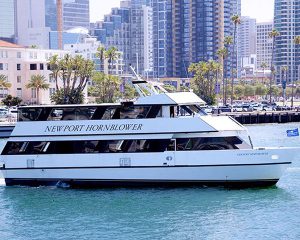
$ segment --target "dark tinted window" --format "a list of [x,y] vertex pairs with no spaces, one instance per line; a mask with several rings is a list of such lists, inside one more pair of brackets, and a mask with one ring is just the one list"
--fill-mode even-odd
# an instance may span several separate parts
[[176,147],[177,151],[188,151],[207,150],[219,150],[234,149],[238,149],[249,148],[249,145],[247,144],[237,137],[212,137],[210,138],[189,138],[177,139],[177,145]]
[[150,140],[98,140],[76,141],[70,141],[42,142],[38,141],[34,142],[8,142],[4,148],[3,155],[34,154],[70,154],[93,153],[124,153],[147,152],[161,152],[174,150],[171,140],[167,139],[152,139]]

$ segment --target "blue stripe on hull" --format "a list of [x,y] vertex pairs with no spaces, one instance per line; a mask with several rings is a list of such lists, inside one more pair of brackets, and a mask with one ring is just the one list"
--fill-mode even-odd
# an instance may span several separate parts
[[191,181],[175,180],[171,181],[163,180],[99,180],[95,179],[89,180],[70,180],[48,179],[5,179],[6,186],[14,186],[18,185],[35,187],[42,186],[56,186],[60,187],[81,188],[116,188],[127,187],[131,188],[140,187],[191,187],[195,186],[204,187],[217,187],[240,188],[263,187],[269,187],[275,185],[279,179],[250,180],[228,181],[216,180],[218,181],[209,181],[203,180],[199,181],[195,180]]

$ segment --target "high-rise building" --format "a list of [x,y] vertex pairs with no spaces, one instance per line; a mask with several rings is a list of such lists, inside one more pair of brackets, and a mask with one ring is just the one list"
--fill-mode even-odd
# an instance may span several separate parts
[[172,0],[151,0],[151,6],[153,10],[153,60],[154,68],[153,66],[154,73],[154,77],[158,78],[161,77],[172,76],[173,69],[172,68]]
[[[300,0],[275,0],[274,24],[274,28],[280,33],[280,36],[276,37],[275,46],[275,56],[274,63],[276,71],[276,78],[277,84],[285,80],[285,74],[287,82],[291,82],[300,79],[299,71],[300,65],[300,46],[294,43],[295,36],[300,36]],[[288,71],[284,74],[283,70],[286,65]]]
[[35,45],[41,48],[48,48],[49,44],[49,28],[46,28],[45,23],[45,2],[38,0],[16,0],[16,5],[17,27],[17,43],[24,46],[28,46]]
[[[173,68],[173,76],[182,77],[188,77],[188,67],[191,63],[201,61],[216,60],[218,59],[217,50],[224,46],[224,37],[229,35],[233,36],[234,26],[231,20],[231,16],[235,14],[240,15],[240,0],[172,0],[172,30]],[[228,74],[231,72],[229,68],[236,68],[237,66],[236,57],[232,57],[227,60],[228,65],[227,70]],[[234,53],[238,53],[237,49]]]
[[0,40],[3,40],[11,42],[15,42],[16,28],[15,9],[15,0],[0,0],[0,7],[1,11],[0,18]]
[[110,14],[104,16],[104,20],[96,23],[93,27],[92,34],[107,48],[114,46],[120,51],[124,53],[123,58],[125,66],[124,69],[125,73],[130,73],[129,65],[134,66],[137,72],[145,76],[150,74],[152,76],[153,68],[153,12],[149,1],[145,0],[132,0],[130,1],[121,1],[121,8],[113,8]]
[[[83,27],[89,29],[90,18],[89,9],[89,0],[63,0],[63,29],[66,30],[76,27]],[[57,30],[57,21],[56,4],[56,0],[45,0],[45,5],[46,13],[45,18],[46,22],[46,26],[51,28],[52,32]]]
[[260,23],[257,23],[256,30],[256,45],[257,65],[258,69],[262,69],[262,65],[264,62],[267,66],[267,69],[270,69],[271,67],[272,54],[273,42],[269,35],[273,28],[273,22],[264,22]]
[[239,56],[240,66],[243,68],[245,65],[243,61],[244,58],[249,58],[250,56],[251,55],[256,54],[256,19],[251,18],[246,16],[242,16],[244,17],[241,17],[241,23],[239,27],[239,43],[238,41],[239,47],[238,46],[239,52]]

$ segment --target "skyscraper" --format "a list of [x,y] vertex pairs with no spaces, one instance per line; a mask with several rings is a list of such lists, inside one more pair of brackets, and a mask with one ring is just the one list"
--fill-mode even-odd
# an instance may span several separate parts
[[41,48],[48,48],[49,44],[49,28],[46,28],[45,23],[45,2],[38,0],[16,0],[16,5],[17,27],[17,43],[24,46],[28,46],[35,45]]
[[15,0],[0,0],[0,7],[1,11],[0,18],[0,40],[3,40],[11,42],[15,42],[16,27],[15,12]]
[[[173,53],[173,75],[179,77],[188,77],[188,67],[191,63],[201,61],[216,60],[218,59],[217,52],[219,48],[223,47],[224,36],[233,36],[234,27],[230,17],[235,14],[240,15],[240,0],[172,0],[172,35],[173,39],[172,43]],[[236,57],[233,57],[227,60],[229,66],[232,68],[236,68]],[[228,66],[228,74],[230,70]]]
[[[89,23],[90,21],[89,16],[89,0],[63,0],[63,30],[67,30],[74,27],[84,27],[88,29],[89,29]],[[45,2],[46,16],[45,14],[46,26],[51,28],[52,32],[57,30],[57,22],[56,17],[57,19],[56,6],[56,0],[44,0]]]
[[241,67],[244,67],[242,59],[245,58],[249,58],[251,54],[256,54],[256,19],[251,18],[246,16],[242,16],[244,17],[241,17],[241,23],[239,27],[239,43],[238,41],[239,47],[238,46],[239,52],[239,59],[237,60],[241,61]]
[[257,23],[256,30],[257,41],[256,44],[257,64],[258,69],[262,69],[262,65],[264,62],[267,66],[267,69],[270,69],[271,67],[272,52],[273,44],[272,40],[269,36],[269,33],[272,31],[273,27],[273,22],[265,22],[261,23]]
[[280,36],[276,37],[275,48],[275,60],[276,78],[277,84],[285,80],[285,74],[283,71],[283,67],[287,66],[287,82],[291,82],[294,80],[299,80],[300,56],[300,46],[294,44],[295,35],[296,36],[300,35],[300,0],[275,0],[274,28],[280,33]]
[[172,68],[172,0],[151,0],[151,6],[153,10],[153,47],[154,77],[161,77],[172,76],[173,69]]

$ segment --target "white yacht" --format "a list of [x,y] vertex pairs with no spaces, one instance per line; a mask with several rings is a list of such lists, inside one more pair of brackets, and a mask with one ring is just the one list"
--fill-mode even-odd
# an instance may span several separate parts
[[178,186],[189,185],[238,187],[269,186],[276,184],[286,168],[290,165],[295,153],[292,149],[284,148],[275,148],[271,149],[263,148],[254,149],[246,128],[230,117],[206,115],[200,108],[205,104],[198,96],[191,92],[169,93],[165,92],[162,87],[153,85],[144,81],[140,80],[133,83],[141,96],[134,102],[125,102],[117,104],[83,105],[28,106],[19,108],[18,121],[1,155],[0,165],[7,186],[18,185],[27,185],[31,186],[50,185],[81,187],[156,186]]

